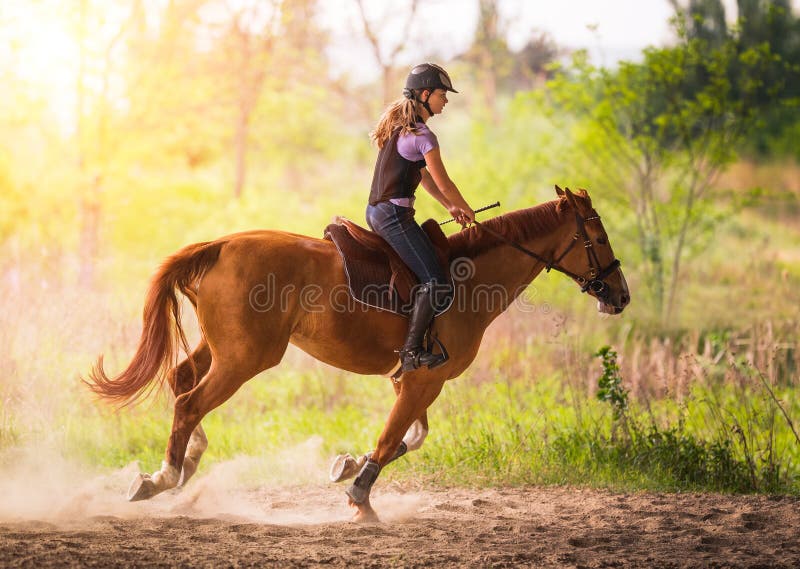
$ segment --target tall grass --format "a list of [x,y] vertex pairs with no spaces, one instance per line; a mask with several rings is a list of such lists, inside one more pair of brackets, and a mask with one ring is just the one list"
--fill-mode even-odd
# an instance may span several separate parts
[[453,484],[575,484],[623,489],[686,490],[710,490],[734,492],[800,492],[800,446],[788,417],[800,415],[796,386],[770,387],[753,366],[736,366],[737,381],[692,386],[679,399],[673,396],[643,400],[632,397],[612,357],[606,351],[603,368],[597,365],[595,378],[599,387],[594,397],[587,391],[576,393],[559,374],[528,380],[514,380],[449,387],[440,406],[432,413],[433,429],[428,446],[421,449],[422,459],[407,466],[414,474]]

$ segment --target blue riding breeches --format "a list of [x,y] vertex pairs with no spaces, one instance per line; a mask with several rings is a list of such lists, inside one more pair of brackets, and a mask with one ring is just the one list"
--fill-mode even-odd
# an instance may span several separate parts
[[387,201],[367,206],[367,223],[373,231],[385,239],[397,253],[406,265],[412,270],[419,280],[420,284],[433,283],[446,286],[447,278],[430,240],[414,218],[414,208],[400,206]]

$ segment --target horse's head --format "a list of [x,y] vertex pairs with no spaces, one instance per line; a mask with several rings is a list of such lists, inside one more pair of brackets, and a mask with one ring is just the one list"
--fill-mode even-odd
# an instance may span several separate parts
[[572,277],[581,287],[582,292],[586,292],[598,300],[598,311],[610,314],[619,314],[630,301],[630,293],[618,261],[615,256],[599,215],[593,208],[590,197],[584,189],[574,193],[567,189],[563,190],[556,185],[556,192],[562,199],[565,206],[572,210],[575,220],[574,239],[556,262],[562,271]]

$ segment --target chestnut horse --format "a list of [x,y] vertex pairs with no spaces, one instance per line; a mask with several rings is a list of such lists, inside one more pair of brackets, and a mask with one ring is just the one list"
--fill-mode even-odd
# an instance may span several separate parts
[[[348,282],[336,247],[329,241],[290,233],[264,230],[240,233],[183,248],[165,261],[151,282],[144,308],[143,330],[138,349],[126,370],[111,379],[104,373],[102,355],[86,381],[95,393],[116,403],[130,403],[145,395],[166,378],[176,396],[173,423],[162,468],[151,475],[139,474],[128,491],[129,500],[144,500],[187,481],[195,472],[208,443],[200,423],[205,415],[226,401],[251,377],[278,364],[290,342],[323,362],[357,374],[390,375],[398,366],[397,348],[402,344],[408,320],[391,312],[341,301]],[[447,380],[457,378],[476,357],[486,327],[516,299],[543,269],[554,269],[569,275],[586,292],[597,299],[599,312],[619,314],[630,300],[628,288],[601,222],[585,190],[574,193],[556,188],[559,199],[491,219],[448,237],[452,259],[467,271],[453,270],[456,298],[450,309],[435,320],[436,332],[451,354],[443,366],[404,373],[394,384],[397,397],[377,443],[354,485],[347,489],[350,503],[358,508],[356,520],[377,519],[369,501],[369,490],[382,467],[408,450],[418,449],[428,432],[427,411]],[[182,363],[169,369],[180,347],[189,352],[181,324],[176,288],[193,303],[203,338]],[[354,476],[355,460],[348,455],[340,461],[338,479]]]

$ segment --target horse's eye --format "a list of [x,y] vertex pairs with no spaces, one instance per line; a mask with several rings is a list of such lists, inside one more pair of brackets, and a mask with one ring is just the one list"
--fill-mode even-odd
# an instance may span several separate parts
[[602,236],[597,238],[597,243],[603,245],[607,243],[607,239],[604,237]]

